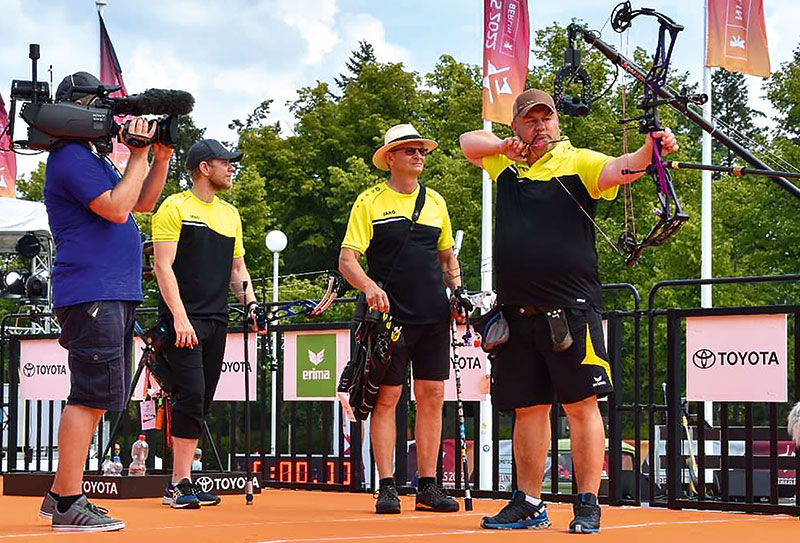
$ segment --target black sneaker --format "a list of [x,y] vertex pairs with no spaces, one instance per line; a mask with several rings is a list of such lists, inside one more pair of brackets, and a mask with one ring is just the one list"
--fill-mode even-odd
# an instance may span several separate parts
[[601,510],[597,502],[597,498],[594,494],[588,493],[577,494],[575,504],[573,505],[574,519],[570,522],[569,529],[570,533],[597,533],[600,529]]
[[449,512],[456,512],[460,509],[458,502],[448,495],[442,487],[432,483],[429,483],[417,491],[415,505],[415,510],[422,511]]
[[401,506],[397,489],[395,485],[387,485],[380,487],[376,493],[377,500],[375,505],[376,513],[381,514],[399,514],[401,511]]
[[526,500],[525,492],[516,491],[512,494],[512,498],[508,503],[498,514],[492,517],[484,517],[481,521],[481,527],[488,529],[543,529],[551,526],[544,501],[535,507]]

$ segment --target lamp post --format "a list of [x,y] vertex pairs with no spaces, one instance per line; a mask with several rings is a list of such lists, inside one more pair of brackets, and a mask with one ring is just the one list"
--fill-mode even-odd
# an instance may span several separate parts
[[[266,234],[265,242],[267,249],[273,253],[273,294],[272,301],[277,302],[279,298],[278,284],[279,260],[280,253],[286,248],[288,241],[286,236],[281,230],[272,230]],[[271,427],[270,454],[274,455],[276,451],[276,431],[277,415],[276,411],[277,407],[277,390],[276,371],[271,377]],[[272,353],[273,364],[277,359],[277,333],[272,331]]]

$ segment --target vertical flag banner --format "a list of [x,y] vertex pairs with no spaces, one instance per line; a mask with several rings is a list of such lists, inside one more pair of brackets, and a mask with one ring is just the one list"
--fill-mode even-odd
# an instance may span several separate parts
[[483,119],[511,125],[513,104],[515,97],[524,91],[527,75],[530,41],[530,31],[527,4],[527,0],[484,0],[483,67]]
[[[104,86],[121,86],[120,90],[111,93],[110,96],[115,97],[123,97],[128,95],[122,76],[122,70],[102,17],[98,12],[100,28],[100,79]],[[113,142],[113,150],[109,157],[120,171],[124,173],[130,154],[129,148],[115,140]],[[117,117],[117,123],[123,121],[128,117]]]
[[12,150],[12,139],[13,135],[9,133],[9,121],[2,95],[0,95],[0,196],[5,197],[15,198],[16,168],[16,156]]
[[732,72],[736,72],[764,77],[770,77],[770,65],[763,6],[763,0],[707,0],[708,16],[706,66],[717,66]]

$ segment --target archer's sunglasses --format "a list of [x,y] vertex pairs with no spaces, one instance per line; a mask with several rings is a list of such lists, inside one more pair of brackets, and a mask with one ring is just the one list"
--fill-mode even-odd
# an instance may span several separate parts
[[418,152],[420,156],[424,157],[433,152],[427,149],[423,148],[404,147],[402,148],[396,148],[389,151],[390,152],[403,151],[405,155],[410,157],[415,155]]

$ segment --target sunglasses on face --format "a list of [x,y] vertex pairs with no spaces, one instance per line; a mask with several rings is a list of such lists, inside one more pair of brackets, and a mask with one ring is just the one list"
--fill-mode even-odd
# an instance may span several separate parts
[[393,149],[389,152],[403,151],[405,155],[411,157],[418,153],[423,157],[427,156],[431,151],[424,148],[401,147],[403,148],[399,148]]

